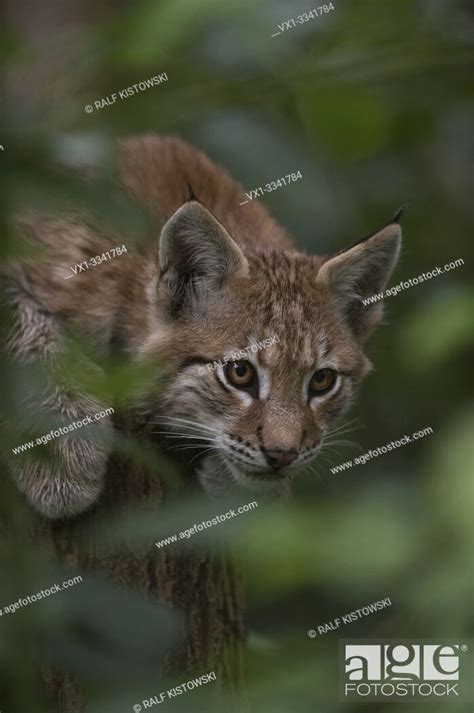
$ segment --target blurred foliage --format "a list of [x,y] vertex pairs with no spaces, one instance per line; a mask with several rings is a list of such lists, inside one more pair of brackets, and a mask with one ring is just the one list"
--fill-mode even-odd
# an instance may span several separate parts
[[[361,430],[353,432],[363,452],[430,425],[434,435],[334,476],[325,461],[317,464],[320,480],[299,479],[294,503],[282,506],[260,504],[257,510],[193,536],[184,546],[206,550],[224,541],[235,550],[244,570],[249,609],[247,704],[258,713],[358,711],[360,706],[337,702],[338,638],[472,638],[473,526],[472,434],[474,415],[470,402],[473,295],[468,280],[472,250],[473,189],[472,172],[472,8],[465,0],[415,1],[336,0],[333,12],[272,38],[278,23],[309,10],[304,3],[267,0],[259,3],[206,0],[141,0],[129,5],[77,0],[66,11],[51,3],[9,5],[10,24],[0,31],[7,72],[0,158],[9,191],[0,191],[3,257],[24,249],[5,217],[24,209],[56,210],[80,207],[96,214],[107,229],[132,241],[149,230],[147,220],[116,190],[112,144],[117,136],[151,131],[178,134],[206,151],[250,189],[297,169],[304,180],[265,197],[265,202],[307,252],[337,252],[384,223],[406,201],[403,254],[392,285],[461,257],[465,265],[386,300],[386,322],[367,348],[377,370],[369,376],[352,414]],[[79,586],[0,618],[0,707],[3,713],[50,713],[35,669],[38,661],[65,662],[84,684],[90,713],[116,713],[176,683],[159,676],[161,654],[182,636],[179,615],[90,574]],[[7,474],[11,447],[49,430],[50,424],[34,422],[20,405],[43,384],[40,370],[2,363],[2,487],[0,513],[10,532],[0,543],[0,607],[76,574],[50,559],[38,543],[32,548],[27,513]],[[104,517],[101,528],[104,551],[121,543],[139,556],[157,541],[227,509],[229,502],[210,503],[192,499]],[[88,346],[73,340],[64,367],[103,402],[122,405],[131,391],[159,378],[159,364],[139,371],[114,360],[103,364],[105,380],[84,367]],[[309,640],[306,631],[388,595],[393,606],[328,634]],[[142,460],[170,481],[176,476],[169,459],[129,437],[117,436],[117,450]],[[163,71],[170,81],[87,115],[84,106]],[[168,703],[172,711],[222,710],[211,684]],[[358,454],[355,445],[329,457],[334,465]],[[430,701],[430,711],[445,713],[445,702]],[[399,703],[399,713],[411,713],[411,704]],[[454,703],[449,711],[468,710]]]

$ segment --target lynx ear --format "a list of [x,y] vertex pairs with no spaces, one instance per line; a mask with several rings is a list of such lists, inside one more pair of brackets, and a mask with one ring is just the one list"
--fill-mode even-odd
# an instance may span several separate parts
[[350,248],[326,259],[317,275],[317,282],[330,293],[330,298],[334,303],[336,308],[343,312],[358,339],[363,341],[368,337],[382,317],[383,310],[382,301],[375,301],[364,305],[363,300],[381,292],[384,288],[396,263],[400,251],[401,239],[401,230],[398,224],[400,211],[388,225]]
[[159,251],[160,277],[160,289],[164,290],[170,309],[175,313],[197,301],[208,298],[214,292],[220,290],[230,277],[245,277],[248,273],[248,262],[241,250],[222,225],[205,207],[195,200],[190,200],[177,210],[164,226],[161,233]]

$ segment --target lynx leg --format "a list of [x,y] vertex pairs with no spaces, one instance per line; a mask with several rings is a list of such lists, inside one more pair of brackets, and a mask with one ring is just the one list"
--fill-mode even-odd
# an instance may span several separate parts
[[[23,405],[35,422],[45,424],[45,434],[52,429],[67,428],[67,433],[52,438],[47,445],[49,458],[44,458],[45,445],[36,445],[33,449],[12,456],[12,468],[15,481],[32,506],[49,518],[71,517],[85,511],[97,501],[103,488],[106,465],[112,448],[113,428],[110,416],[94,419],[105,407],[89,396],[76,393],[70,388],[53,383],[44,393],[36,396]],[[45,363],[54,371],[53,365],[60,348],[60,333],[56,318],[39,304],[28,291],[16,286],[8,290],[8,295],[15,311],[15,325],[9,340],[8,351],[16,360],[24,364]],[[91,424],[76,428],[71,425],[81,420],[90,415],[93,420]],[[42,455],[35,454],[35,448],[42,448]]]

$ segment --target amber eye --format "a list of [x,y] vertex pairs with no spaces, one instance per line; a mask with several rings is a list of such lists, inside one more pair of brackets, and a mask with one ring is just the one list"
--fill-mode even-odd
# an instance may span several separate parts
[[227,379],[235,386],[239,388],[250,388],[254,385],[256,376],[255,370],[252,364],[247,361],[235,361],[229,363],[226,367],[225,372]]
[[321,369],[315,372],[311,378],[309,385],[309,391],[311,395],[321,395],[329,391],[334,385],[336,381],[336,372],[326,367],[325,369]]

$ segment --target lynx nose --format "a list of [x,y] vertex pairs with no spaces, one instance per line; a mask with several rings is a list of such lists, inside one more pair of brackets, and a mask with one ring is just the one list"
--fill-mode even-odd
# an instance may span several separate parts
[[275,469],[279,469],[288,465],[296,459],[298,455],[298,451],[295,449],[272,448],[263,450],[268,464]]

